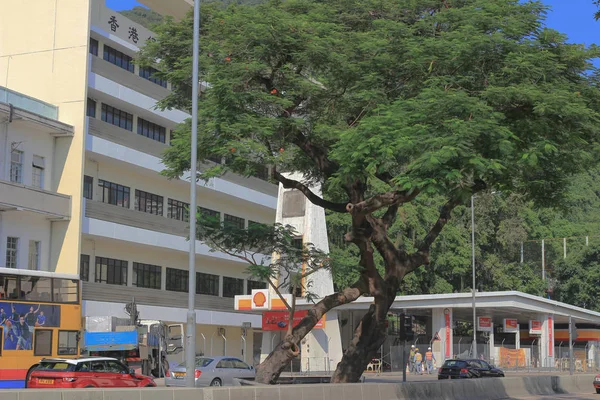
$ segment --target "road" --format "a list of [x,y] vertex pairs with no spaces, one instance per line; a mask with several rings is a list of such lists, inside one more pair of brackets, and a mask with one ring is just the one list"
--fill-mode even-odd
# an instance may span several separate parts
[[599,400],[600,396],[594,392],[595,393],[583,394],[557,395],[547,396],[539,396],[521,397],[517,400],[554,400],[559,399],[582,400],[591,400],[589,399]]

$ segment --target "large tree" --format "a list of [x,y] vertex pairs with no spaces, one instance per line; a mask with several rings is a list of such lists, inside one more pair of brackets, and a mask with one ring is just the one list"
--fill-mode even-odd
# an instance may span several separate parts
[[[357,281],[318,301],[309,313],[257,369],[257,380],[272,383],[295,355],[296,346],[328,310],[367,294],[374,297],[374,305],[365,313],[333,376],[333,382],[356,382],[386,337],[386,315],[406,275],[429,263],[432,245],[450,219],[452,211],[474,194],[491,189],[517,194],[543,205],[560,201],[568,177],[595,162],[599,131],[598,93],[589,61],[597,52],[565,42],[565,36],[543,27],[544,6],[537,1],[499,0],[286,0],[251,6],[205,6],[202,11],[201,46],[201,78],[204,83],[199,108],[199,158],[224,157],[228,163],[204,169],[198,178],[205,179],[230,171],[251,175],[269,164],[273,181],[303,193],[310,201],[332,213],[349,213],[351,221],[344,239],[356,246]],[[157,63],[160,77],[172,82],[176,90],[159,104],[163,107],[191,108],[191,83],[192,20],[190,15],[180,22],[166,21],[157,31],[157,40],[143,50],[141,63]],[[394,242],[389,230],[402,209],[428,195],[439,204],[434,216],[426,216],[430,226],[410,247]],[[165,175],[176,178],[190,168],[190,121],[177,130],[171,146],[164,155]],[[312,181],[324,185],[324,197],[308,189]],[[286,171],[302,172],[304,179],[297,180],[286,177]],[[381,258],[383,269],[377,269],[376,256]]]

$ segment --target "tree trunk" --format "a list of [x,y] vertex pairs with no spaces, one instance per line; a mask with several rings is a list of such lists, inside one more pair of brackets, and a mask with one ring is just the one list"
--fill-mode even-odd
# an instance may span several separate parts
[[294,358],[299,354],[299,347],[292,336],[292,338],[287,338],[278,344],[277,346],[269,355],[256,369],[256,381],[265,384],[275,384],[277,381],[280,375]]
[[285,338],[256,369],[256,382],[266,384],[275,384],[280,375],[294,358],[298,356],[299,352],[299,345],[301,341],[314,327],[323,316],[330,310],[338,306],[352,302],[362,295],[365,291],[364,288],[358,288],[362,285],[358,284],[356,286],[344,289],[343,291],[326,296],[309,310],[308,315],[301,320],[298,325],[294,327],[291,335],[287,334]]
[[[368,364],[377,354],[387,337],[387,327],[386,320],[381,318],[381,314],[386,315],[393,302],[386,301],[378,302],[376,299],[376,304],[371,305],[369,311],[364,315],[355,331],[354,337],[338,365],[332,377],[331,383],[351,383],[358,382],[365,370]],[[379,319],[376,315],[380,315]]]

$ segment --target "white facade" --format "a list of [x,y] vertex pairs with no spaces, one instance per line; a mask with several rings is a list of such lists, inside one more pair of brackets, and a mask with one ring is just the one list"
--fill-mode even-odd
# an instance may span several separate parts
[[[190,116],[179,110],[155,110],[156,101],[168,93],[171,84],[162,85],[141,77],[139,65],[129,66],[127,57],[132,57],[153,33],[105,7],[103,0],[92,1],[88,82],[88,118],[85,146],[84,214],[82,224],[82,267],[84,316],[124,315],[123,306],[135,296],[142,319],[157,319],[172,323],[186,323],[188,253],[187,222],[182,216],[182,205],[189,204],[189,175],[169,181],[159,173],[165,168],[161,161],[161,153],[168,148],[171,130]],[[242,323],[250,322],[253,328],[260,329],[260,317],[233,312],[233,295],[246,293],[248,286],[247,265],[236,258],[211,251],[204,243],[196,242],[196,272],[210,275],[209,283],[197,297],[197,351],[210,355],[232,355],[252,360],[252,333],[242,329]],[[232,219],[246,227],[249,221],[274,223],[277,200],[277,186],[258,179],[229,175],[197,184],[198,206],[219,213],[221,220]],[[118,26],[109,23],[113,16]],[[130,34],[134,29],[137,35],[137,40]]]
[[[292,225],[304,243],[311,243],[318,249],[326,253],[330,252],[329,247],[324,209],[313,204],[301,193],[292,189],[285,189],[280,183],[279,188],[276,222],[285,225]],[[342,350],[340,330],[337,311],[333,310],[326,314],[325,329],[313,329],[301,343],[301,370],[306,372],[313,371],[328,371],[335,367],[342,357]],[[309,276],[304,284],[305,288],[315,295],[314,301],[319,302],[318,298],[322,298],[334,292],[333,282],[331,272],[326,269],[322,269]],[[263,332],[261,357],[263,361],[276,343],[280,332]],[[287,174],[288,178],[302,181],[303,177],[298,174]],[[321,188],[314,186],[309,188],[317,195],[321,196]],[[271,296],[278,296],[272,290]]]
[[[55,153],[56,141],[62,140],[72,134],[72,127],[61,123],[54,119],[57,112],[56,108],[12,91],[10,96],[0,97],[0,258],[0,268],[28,269],[38,271],[56,271],[56,265],[51,256],[52,231],[55,224],[65,224],[70,215],[70,196],[58,193],[56,176],[60,174],[60,163],[55,162]],[[36,113],[46,110],[52,117],[45,117]],[[58,130],[65,131],[59,136],[55,135]]]

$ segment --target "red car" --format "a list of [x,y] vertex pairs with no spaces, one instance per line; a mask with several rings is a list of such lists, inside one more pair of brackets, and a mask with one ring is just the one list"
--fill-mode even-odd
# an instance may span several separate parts
[[595,378],[593,384],[597,394],[600,394],[600,374],[598,374]]
[[43,359],[37,364],[31,367],[27,374],[26,383],[26,388],[100,388],[129,387],[133,388],[140,387],[155,387],[156,384],[151,377],[136,374],[117,359],[104,357],[89,357],[87,358],[65,359],[56,358]]

